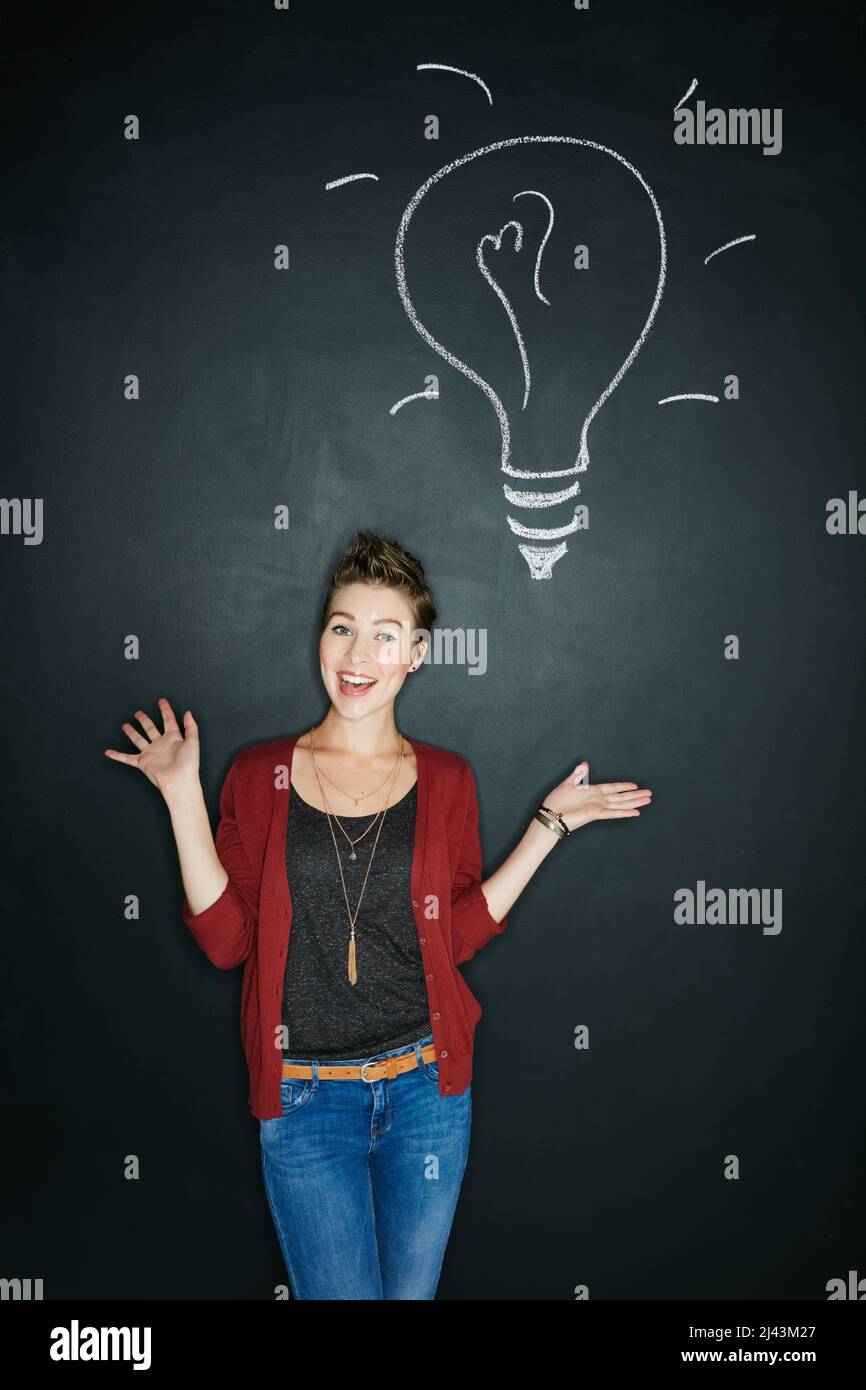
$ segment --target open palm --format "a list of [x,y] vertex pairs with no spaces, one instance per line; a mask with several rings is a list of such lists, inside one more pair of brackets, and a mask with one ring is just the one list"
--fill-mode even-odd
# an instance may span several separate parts
[[105,756],[138,768],[165,796],[183,786],[198,781],[200,746],[197,725],[190,711],[186,711],[183,717],[184,728],[182,733],[169,701],[163,697],[158,700],[164,727],[163,733],[144,711],[136,710],[135,715],[145,732],[144,736],[129,722],[121,726],[132,742],[140,751],[136,754],[130,754],[111,749],[104,749]]
[[589,764],[584,760],[545,799],[544,804],[561,813],[570,831],[596,820],[629,818],[640,815],[639,807],[650,804],[652,799],[650,788],[639,788],[637,783],[623,781],[594,784],[584,783],[583,779],[589,773]]

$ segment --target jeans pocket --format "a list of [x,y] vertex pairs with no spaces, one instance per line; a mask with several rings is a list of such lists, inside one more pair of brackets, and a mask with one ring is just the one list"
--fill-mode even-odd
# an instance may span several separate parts
[[281,1116],[260,1121],[260,1131],[263,1139],[275,1137],[281,1129],[283,1121],[289,1119],[309,1102],[313,1094],[312,1079],[295,1078],[291,1079],[283,1078],[280,1085],[281,1101]]
[[425,1077],[438,1084],[439,1078],[439,1062],[436,1060],[430,1063],[422,1063],[419,1069]]
[[281,1103],[283,1116],[293,1113],[306,1104],[311,1098],[313,1091],[312,1079],[296,1078],[289,1079],[285,1078],[281,1080]]

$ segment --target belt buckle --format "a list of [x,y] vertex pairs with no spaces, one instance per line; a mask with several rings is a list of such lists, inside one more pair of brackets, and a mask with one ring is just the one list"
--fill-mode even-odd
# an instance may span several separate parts
[[397,1063],[399,1059],[395,1057],[380,1058],[378,1061],[366,1062],[361,1066],[360,1073],[360,1079],[366,1081],[371,1080],[365,1076],[365,1071],[368,1066],[381,1066],[385,1068],[384,1079],[394,1080],[398,1074],[397,1067]]

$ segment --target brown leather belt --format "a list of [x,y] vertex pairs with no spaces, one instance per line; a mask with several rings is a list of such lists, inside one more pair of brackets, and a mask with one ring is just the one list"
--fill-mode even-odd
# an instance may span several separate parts
[[[320,1080],[357,1079],[372,1081],[386,1078],[392,1080],[398,1075],[416,1067],[419,1062],[414,1048],[405,1053],[373,1062],[366,1062],[360,1066],[347,1064],[322,1065],[317,1063],[316,1070]],[[308,1064],[282,1062],[282,1078],[313,1078],[313,1067]],[[437,1061],[435,1044],[431,1043],[420,1050],[422,1059],[427,1064]]]

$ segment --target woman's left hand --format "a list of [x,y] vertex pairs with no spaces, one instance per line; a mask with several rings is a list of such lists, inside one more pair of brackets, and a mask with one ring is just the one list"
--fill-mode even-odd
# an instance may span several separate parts
[[543,804],[561,813],[570,832],[593,821],[640,816],[639,807],[651,803],[652,793],[648,788],[639,789],[636,783],[623,781],[595,784],[583,783],[584,776],[588,775],[589,764],[583,760],[572,773],[543,799]]

